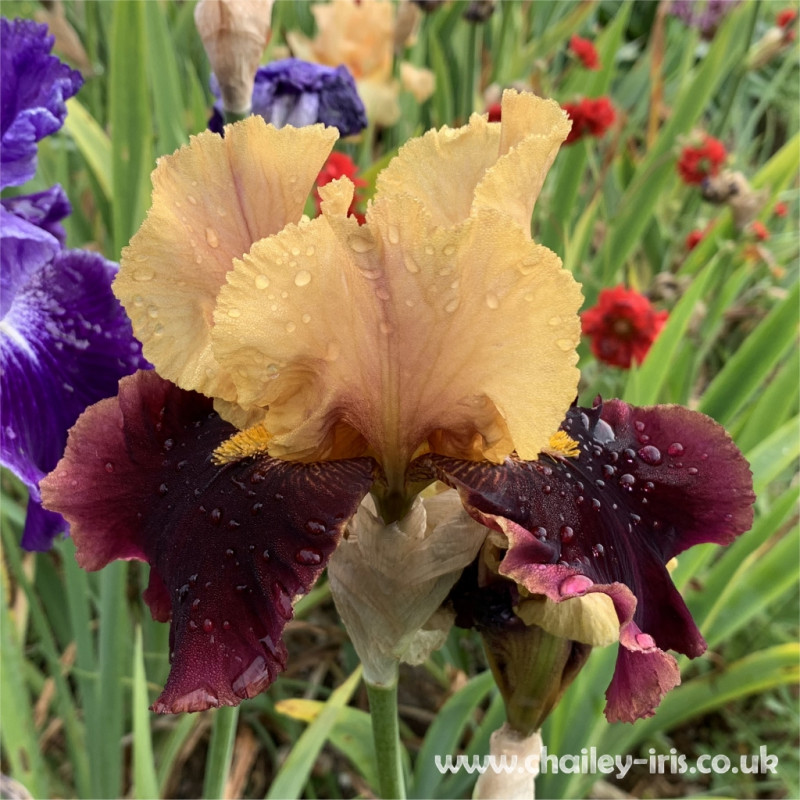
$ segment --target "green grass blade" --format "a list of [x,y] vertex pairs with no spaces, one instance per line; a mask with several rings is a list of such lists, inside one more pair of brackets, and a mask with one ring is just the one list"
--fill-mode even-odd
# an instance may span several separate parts
[[157,751],[159,756],[157,768],[158,792],[159,797],[165,796],[177,759],[190,736],[203,718],[201,714],[184,714],[178,716],[174,727],[165,738],[158,743]]
[[151,736],[148,690],[145,671],[141,628],[137,626],[135,634],[133,672],[133,796],[139,800],[146,800],[159,797],[159,787],[156,774]]
[[636,405],[650,405],[659,401],[662,388],[669,375],[669,365],[673,363],[684,338],[697,304],[704,295],[715,265],[711,263],[695,280],[670,314],[667,323],[648,353],[644,362],[637,371],[633,382],[629,382],[625,394],[626,401]]
[[307,728],[295,743],[289,755],[276,776],[266,796],[267,800],[275,800],[279,798],[299,798],[303,796],[303,791],[318,755],[322,748],[329,739],[338,717],[339,711],[347,705],[361,679],[361,667],[358,667],[344,683],[333,692],[319,715]]
[[754,475],[754,490],[757,497],[765,493],[772,482],[793,464],[800,456],[800,417],[796,416],[783,425],[760,443],[757,447],[747,453],[747,457]]
[[159,3],[144,3],[145,19],[148,47],[146,59],[150,90],[153,98],[157,136],[156,155],[172,152],[188,141],[188,137],[181,114],[184,104],[181,94],[180,79],[175,51],[165,15]]
[[203,787],[203,798],[210,800],[223,797],[225,785],[229,774],[239,713],[239,706],[218,708],[214,713],[214,717]]
[[447,700],[428,729],[417,758],[413,784],[409,788],[409,798],[428,798],[433,797],[442,777],[436,766],[435,755],[456,753],[463,733],[474,720],[475,710],[494,686],[494,681],[491,671],[486,671],[470,680],[465,686]]
[[63,128],[70,134],[79,150],[95,177],[106,199],[110,200],[112,196],[112,187],[111,183],[112,167],[111,141],[103,129],[80,102],[74,98],[67,100],[68,111]]
[[149,57],[146,43],[144,18],[145,4],[131,0],[118,0],[113,5],[113,16],[109,92],[112,156],[113,216],[114,257],[117,257],[143,219],[149,202],[149,173],[152,167],[152,126],[149,102],[146,64]]
[[35,729],[31,696],[25,683],[24,656],[6,601],[9,586],[4,565],[0,565],[0,669],[0,706],[3,710],[3,722],[0,728],[0,740],[5,758],[9,765],[9,775],[27,788],[33,797],[49,797],[47,773]]
[[796,341],[797,331],[797,311],[800,298],[800,285],[796,284],[785,299],[775,307],[731,357],[706,390],[700,404],[700,410],[716,419],[724,425],[729,425],[740,410],[760,390],[783,356]]

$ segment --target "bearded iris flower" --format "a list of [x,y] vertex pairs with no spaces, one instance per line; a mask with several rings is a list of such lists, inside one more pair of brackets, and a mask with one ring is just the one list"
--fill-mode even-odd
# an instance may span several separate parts
[[[40,507],[39,480],[55,467],[64,450],[68,430],[87,406],[114,393],[119,378],[147,365],[132,334],[131,327],[110,287],[118,266],[92,252],[64,249],[65,235],[61,222],[72,210],[62,187],[54,186],[40,193],[3,198],[0,202],[0,376],[0,462],[18,476],[30,492],[22,546],[29,550],[47,550],[56,535],[68,529],[63,517]],[[2,101],[0,157],[3,187],[20,184],[35,176],[38,140],[60,129],[66,113],[65,101],[82,86],[82,77],[49,53],[54,43],[45,26],[28,21],[2,19]]]
[[[620,422],[595,422],[592,432],[560,426],[576,393],[580,290],[554,254],[530,239],[532,208],[570,123],[556,103],[507,91],[500,124],[475,115],[464,128],[436,130],[408,143],[380,176],[363,225],[348,215],[355,187],[346,177],[319,188],[323,214],[311,222],[301,216],[305,201],[337,135],[321,126],[276,130],[255,117],[228,127],[224,139],[205,133],[156,168],[152,209],[125,253],[115,287],[158,373],[140,373],[121,381],[119,396],[96,404],[75,425],[64,460],[45,483],[46,502],[70,519],[81,565],[94,570],[116,558],[146,560],[152,568],[145,597],[157,619],[171,619],[172,671],[155,711],[178,712],[237,702],[266,688],[286,663],[281,633],[292,612],[292,600],[318,577],[369,492],[369,525],[402,526],[418,511],[418,493],[438,479],[456,488],[468,514],[507,549],[501,572],[528,590],[564,603],[590,591],[608,594],[619,609],[623,645],[641,634],[640,648],[658,652],[647,617],[635,617],[636,600],[650,584],[652,562],[703,537],[678,519],[665,545],[647,543],[644,582],[637,566],[639,540],[624,529],[633,511],[615,498],[593,516],[546,505],[533,519],[533,499],[558,478],[574,480],[574,469],[594,471],[595,450],[612,452],[626,439]],[[724,494],[734,516],[713,530],[716,541],[743,531],[750,503],[747,467],[720,428],[706,418],[686,412],[694,422],[678,425],[679,433],[699,437],[707,455],[723,449],[737,488]],[[548,516],[566,514],[580,533],[563,553]],[[624,474],[655,484],[660,478],[637,463],[651,454],[641,442]],[[595,572],[585,550],[605,538],[610,553],[606,571]],[[635,713],[654,704],[651,675],[640,680],[649,693]],[[667,599],[664,614],[677,602],[662,580],[652,585]],[[656,429],[665,411],[641,411]],[[703,480],[685,469],[689,495]],[[675,629],[663,646],[674,648],[684,630]],[[708,513],[715,517],[722,506],[713,496]],[[621,472],[620,500],[629,497]]]

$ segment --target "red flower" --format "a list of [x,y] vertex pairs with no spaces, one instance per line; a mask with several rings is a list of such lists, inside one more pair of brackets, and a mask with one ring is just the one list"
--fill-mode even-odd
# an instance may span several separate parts
[[797,10],[792,8],[786,8],[779,12],[776,16],[775,22],[778,27],[785,29],[797,18],[798,14]]
[[783,218],[787,216],[788,212],[788,207],[786,203],[780,202],[775,205],[774,211],[775,216]]
[[498,102],[490,104],[487,108],[488,118],[489,122],[501,122],[501,103]]
[[754,221],[751,226],[751,231],[756,238],[760,241],[766,241],[771,237],[769,232],[762,222],[758,221]]
[[[367,186],[367,182],[361,178],[356,177],[357,167],[347,154],[332,151],[317,178],[314,196],[317,214],[321,213],[321,199],[317,189],[332,181],[344,176],[349,178],[357,189]],[[364,201],[356,190],[349,209],[348,214],[356,217],[361,225],[364,221],[364,215],[354,209]]]
[[603,136],[615,120],[615,110],[608,96],[594,99],[586,98],[577,103],[566,103],[561,105],[573,122],[573,126],[564,144],[571,144],[587,134],[596,137]]
[[700,184],[706,177],[716,175],[719,171],[727,156],[726,149],[720,141],[706,134],[700,146],[685,146],[677,163],[677,168],[684,182],[688,184]]
[[600,67],[599,57],[596,49],[591,41],[580,37],[574,34],[570,40],[570,47],[575,56],[581,61],[586,69],[593,70],[598,70]]
[[685,241],[685,246],[688,252],[692,250],[701,242],[706,232],[696,229],[688,234]]
[[597,305],[581,314],[583,333],[590,337],[592,352],[600,361],[623,368],[629,368],[634,360],[641,363],[667,320],[667,311],[655,311],[648,298],[636,291],[618,286],[600,291]]

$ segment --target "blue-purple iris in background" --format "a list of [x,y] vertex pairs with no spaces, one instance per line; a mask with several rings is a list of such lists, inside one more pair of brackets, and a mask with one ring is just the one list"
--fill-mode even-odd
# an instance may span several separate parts
[[[36,194],[3,197],[0,204],[0,463],[16,474],[29,489],[30,497],[22,543],[26,549],[43,550],[50,546],[54,537],[69,528],[61,516],[40,507],[39,480],[55,467],[64,450],[68,430],[87,406],[116,392],[118,379],[146,365],[125,314],[109,288],[118,266],[94,252],[64,249],[65,235],[61,222],[72,210],[63,189],[57,185]],[[83,83],[81,75],[50,54],[54,42],[46,27],[27,20],[0,20],[0,187],[17,187],[35,176],[38,141],[60,129],[67,113],[65,101],[76,93]]]
[[[350,73],[344,65],[336,68],[313,64],[292,57],[259,67],[256,73],[252,101],[252,114],[258,114],[277,128],[289,125],[300,127],[318,123],[337,128],[342,137],[357,134],[367,126],[366,112]],[[220,91],[216,76],[211,75],[211,90],[217,99],[209,125],[212,131],[222,133],[224,123]]]

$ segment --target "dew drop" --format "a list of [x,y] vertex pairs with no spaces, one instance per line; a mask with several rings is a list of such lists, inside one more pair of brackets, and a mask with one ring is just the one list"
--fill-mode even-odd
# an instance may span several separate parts
[[187,626],[190,631],[194,631],[198,629],[198,627],[197,623],[192,620],[190,620]]
[[291,618],[293,613],[291,597],[284,586],[280,582],[276,582],[273,586],[273,597],[277,611],[282,616],[287,620]]
[[594,510],[599,511],[601,510],[601,503],[599,499],[593,497],[592,502],[592,506]]
[[499,307],[499,300],[496,294],[492,292],[490,292],[485,295],[485,302],[488,308],[494,310]]
[[231,626],[230,622],[228,620],[224,620],[222,624],[222,627],[224,631],[226,631],[230,630]]
[[341,350],[340,344],[336,341],[332,341],[328,343],[325,356],[326,360],[331,362],[336,361],[339,357]]
[[428,255],[433,255],[435,251],[433,247],[430,245],[426,245],[425,248],[425,253]]
[[391,295],[387,288],[383,286],[378,286],[375,290],[375,294],[378,299],[382,301],[387,301],[390,299]]
[[254,283],[257,289],[262,290],[266,289],[270,284],[269,278],[265,274],[260,274],[256,276]]
[[547,533],[546,528],[539,526],[533,530],[533,533],[536,538],[542,541],[546,539]]
[[295,331],[297,326],[295,325],[297,324],[292,321],[290,321],[285,324],[285,329],[287,333],[291,333]]
[[168,492],[168,487],[165,483],[161,483],[158,489],[159,494],[162,496],[166,495]]
[[233,307],[228,309],[227,314],[230,318],[239,318],[241,315],[241,310],[237,308]]
[[290,251],[293,256],[299,256],[301,252],[300,248],[296,247],[291,248],[291,251]]
[[625,488],[629,488],[633,486],[635,482],[635,477],[629,473],[624,473],[619,480],[620,485]]
[[272,378],[277,377],[280,371],[278,365],[273,363],[268,365],[265,370],[268,377]]
[[162,336],[164,332],[164,328],[163,324],[159,323],[153,327],[153,334],[156,338]]
[[643,633],[638,633],[635,637],[637,644],[643,649],[650,649],[656,646],[655,640],[649,634]]
[[198,610],[200,606],[200,602],[201,602],[199,598],[197,598],[192,601],[191,607],[194,611]]
[[390,225],[388,228],[388,239],[390,243],[395,245],[399,243],[400,239],[400,233],[398,228],[394,225]]
[[145,267],[141,267],[134,270],[132,274],[135,281],[144,282],[149,281],[153,279],[155,275],[155,271],[153,269]]
[[311,519],[305,523],[304,527],[307,532],[313,535],[322,535],[327,533],[327,527],[322,521]]
[[450,244],[445,246],[442,251],[445,256],[451,256],[455,253],[456,249],[454,245]]
[[410,256],[406,256],[405,267],[408,272],[412,274],[416,274],[420,272],[420,267]]
[[459,304],[459,298],[452,298],[445,306],[445,311],[448,313],[452,313],[458,308]]
[[303,287],[308,285],[311,281],[311,273],[307,270],[299,270],[295,276],[294,281],[295,285],[299,287]]
[[187,199],[189,203],[193,205],[197,205],[197,199],[192,195],[187,195]]
[[301,549],[296,554],[295,558],[298,563],[304,565],[311,566],[320,564],[322,561],[322,555],[318,551],[310,549]]
[[639,457],[646,463],[655,466],[662,463],[662,455],[659,449],[652,445],[646,445],[639,450],[638,453]]
[[211,633],[214,629],[214,625],[211,619],[205,618],[203,624],[203,630],[207,633]]
[[634,424],[635,427],[638,432],[643,432],[645,428],[645,424],[643,421],[637,420]]
[[560,316],[553,316],[548,320],[548,324],[552,326],[558,326],[561,322],[562,321]]
[[542,488],[542,493],[546,495],[552,494],[551,493],[553,488],[549,485],[545,484]]
[[572,527],[566,525],[561,527],[560,532],[560,538],[563,543],[567,543],[571,542],[574,538],[574,531]]
[[685,449],[683,445],[679,442],[675,442],[670,444],[667,451],[670,456],[679,456],[683,454]]
[[699,471],[696,467],[691,467],[687,469],[687,473],[692,476],[693,476],[697,475]]
[[562,351],[567,352],[573,349],[575,345],[573,341],[569,339],[562,338],[557,340],[556,339],[556,344]]
[[593,555],[596,557],[602,557],[604,554],[604,547],[601,543],[597,543],[592,549]]
[[387,335],[391,333],[393,329],[389,323],[382,321],[379,325],[379,329],[382,334]]
[[114,469],[114,466],[112,462],[106,462],[105,465],[105,471],[108,473],[113,473]]
[[262,553],[262,558],[265,562],[269,562],[270,560],[270,553],[268,549],[264,549]]
[[348,238],[348,244],[353,251],[357,253],[365,253],[374,248],[374,242],[361,236],[352,236]]
[[593,581],[585,575],[573,575],[561,583],[559,587],[559,591],[562,596],[566,595],[583,594],[593,585]]
[[533,302],[535,296],[531,293],[526,293],[523,299],[527,302]]
[[205,233],[205,237],[207,242],[210,247],[215,248],[219,248],[219,239],[217,234],[215,230],[211,227],[207,227]]
[[313,245],[309,245],[306,250],[306,255],[309,256],[313,256],[315,253],[315,248]]
[[210,518],[214,523],[218,524],[222,517],[223,513],[220,508],[214,508],[210,514]]
[[306,313],[302,315],[301,319],[304,324],[306,324],[310,323],[311,319],[312,319],[310,314]]
[[133,299],[133,303],[135,307],[139,307],[143,306],[144,302],[144,298],[140,295],[136,295]]

